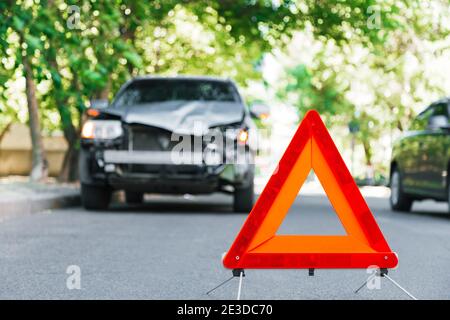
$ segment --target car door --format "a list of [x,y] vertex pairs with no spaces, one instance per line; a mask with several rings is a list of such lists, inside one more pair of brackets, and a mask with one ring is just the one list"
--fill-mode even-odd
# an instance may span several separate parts
[[422,143],[429,117],[433,114],[433,109],[429,107],[417,116],[413,121],[410,129],[405,137],[400,142],[401,155],[398,157],[403,176],[403,186],[408,193],[421,194],[425,188],[423,179],[421,177],[421,158],[423,153],[422,150]]
[[[441,128],[428,125],[426,129],[420,137],[420,147],[421,151],[419,159],[420,160],[418,177],[421,181],[424,191],[428,195],[437,198],[443,199],[446,195],[447,173],[447,151],[449,147],[449,139],[448,130]],[[448,109],[448,104],[445,102],[433,104],[432,108],[433,110],[432,116],[444,116],[448,119],[449,118]]]

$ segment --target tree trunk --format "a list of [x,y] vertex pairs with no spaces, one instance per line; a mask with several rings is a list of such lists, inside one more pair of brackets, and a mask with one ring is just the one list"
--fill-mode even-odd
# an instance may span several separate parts
[[369,185],[373,185],[375,183],[374,178],[374,171],[372,161],[372,151],[371,146],[369,140],[365,139],[361,142],[363,143],[363,147],[365,152],[366,164],[367,171],[366,172],[366,181],[367,179]]
[[109,100],[109,94],[111,90],[112,82],[111,76],[109,74],[105,87],[98,91],[97,92],[95,95],[96,98],[99,99]]
[[5,127],[4,127],[0,133],[0,144],[1,142],[11,126],[13,122],[14,121],[11,121],[7,123]]
[[46,158],[41,131],[39,117],[38,103],[36,95],[36,88],[33,76],[32,68],[27,56],[23,56],[23,61],[24,73],[26,81],[26,91],[29,119],[29,123],[32,146],[32,169],[30,175],[31,181],[44,181],[48,176],[48,162]]
[[[63,163],[58,176],[58,181],[63,182],[72,182],[78,180],[78,137],[79,139],[78,131],[73,124],[72,115],[68,107],[68,99],[57,93],[64,89],[60,82],[53,82],[54,98],[59,115],[61,119],[61,125],[68,148],[65,153]],[[61,77],[56,59],[56,55],[49,57],[48,62],[52,69],[56,73]]]
[[78,162],[79,146],[78,142],[79,138],[78,130],[74,127],[72,122],[72,118],[70,114],[66,108],[67,105],[62,103],[62,101],[60,105],[57,100],[58,108],[60,115],[65,139],[69,148],[66,151],[61,169],[58,178],[59,182],[72,182],[78,180]]
[[368,140],[364,139],[362,142],[365,153],[366,164],[367,166],[371,166],[372,164],[372,153],[370,143]]
[[77,139],[71,142],[65,138],[68,143],[68,148],[65,154],[62,167],[60,173],[58,177],[58,181],[63,182],[70,182],[77,181],[79,173],[78,170],[78,163],[79,149],[76,147],[77,143]]

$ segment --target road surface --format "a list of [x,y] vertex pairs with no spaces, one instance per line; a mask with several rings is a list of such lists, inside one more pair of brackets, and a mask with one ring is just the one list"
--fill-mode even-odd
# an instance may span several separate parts
[[[231,198],[219,195],[196,197],[150,197],[143,206],[116,205],[108,212],[88,212],[80,208],[63,209],[18,217],[0,223],[0,298],[9,299],[234,299],[237,292],[237,278],[208,296],[204,293],[231,275],[221,266],[221,256],[229,247],[247,215],[232,213],[230,209]],[[387,198],[369,198],[367,200],[392,249],[398,253],[400,262],[397,269],[390,271],[389,275],[419,299],[448,299],[450,295],[450,216],[446,211],[446,205],[429,201],[415,204],[413,213],[394,213],[389,210]],[[242,299],[409,299],[406,295],[383,278],[380,289],[365,288],[357,294],[353,293],[367,278],[366,270],[316,270],[315,277],[309,277],[307,270],[248,270],[243,283]],[[330,234],[345,234],[325,195],[303,195],[297,199],[278,233]],[[66,272],[70,265],[79,266],[81,273],[80,279],[81,289],[69,290],[66,283],[69,276]]]

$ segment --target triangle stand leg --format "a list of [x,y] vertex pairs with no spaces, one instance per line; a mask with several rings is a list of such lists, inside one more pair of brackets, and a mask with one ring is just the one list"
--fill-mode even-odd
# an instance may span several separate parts
[[237,296],[237,300],[240,300],[241,295],[242,285],[244,274],[244,270],[242,269],[239,273],[239,284]]
[[368,281],[371,281],[375,276],[376,278],[377,274],[373,274],[371,275],[370,275],[364,283],[356,290],[355,291],[354,293],[356,294],[370,282]]
[[395,281],[386,274],[383,276],[386,278],[390,281],[396,286],[409,296],[410,298],[414,300],[418,300],[418,299],[405,289],[401,286]]
[[375,273],[368,277],[366,281],[356,290],[355,289],[355,294],[357,294],[362,288],[366,286],[368,282],[372,280],[374,277],[378,276],[382,278],[386,278],[387,279],[406,294],[412,299],[415,300],[419,300],[400,285],[397,282],[387,275],[388,271],[388,269],[378,269]]
[[208,295],[212,292],[221,287],[227,283],[235,277],[233,276],[231,276],[231,277],[221,283],[212,289],[205,293]]
[[243,276],[244,278],[245,276],[245,274],[244,269],[233,269],[232,272],[232,276],[215,287],[207,292],[205,293],[208,295],[212,292],[223,286],[234,278],[237,277],[239,278],[239,284],[237,296],[237,300],[240,300],[242,289]]

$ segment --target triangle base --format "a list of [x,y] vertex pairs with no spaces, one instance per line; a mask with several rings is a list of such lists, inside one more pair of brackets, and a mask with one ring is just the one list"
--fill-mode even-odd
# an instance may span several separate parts
[[381,269],[386,269],[395,268],[398,263],[397,254],[390,252],[384,253],[269,253],[250,253],[246,254],[238,260],[231,262],[224,261],[224,267],[234,269],[244,267],[248,269],[362,269],[366,269],[370,267],[377,267]]

